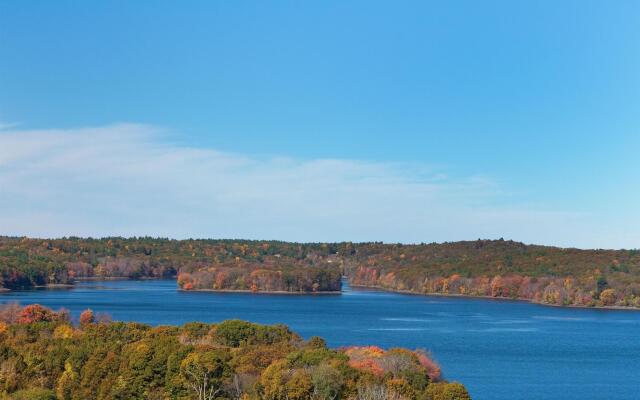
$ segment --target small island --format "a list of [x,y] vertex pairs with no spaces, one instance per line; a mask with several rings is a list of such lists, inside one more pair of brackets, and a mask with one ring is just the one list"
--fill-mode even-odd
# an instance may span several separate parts
[[184,290],[247,292],[260,293],[314,293],[337,294],[341,292],[341,271],[338,265],[332,265],[328,263],[312,263],[308,264],[293,260],[287,259],[280,261],[279,257],[266,257],[260,262],[243,260],[239,259],[234,261],[201,268],[185,268],[180,270],[177,281],[179,287]]

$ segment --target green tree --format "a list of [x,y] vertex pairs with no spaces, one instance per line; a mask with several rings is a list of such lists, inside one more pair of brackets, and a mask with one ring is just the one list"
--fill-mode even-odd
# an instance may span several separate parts
[[217,325],[215,330],[216,336],[221,343],[233,347],[238,347],[241,343],[245,342],[254,336],[256,332],[256,328],[252,323],[240,320],[227,320]]

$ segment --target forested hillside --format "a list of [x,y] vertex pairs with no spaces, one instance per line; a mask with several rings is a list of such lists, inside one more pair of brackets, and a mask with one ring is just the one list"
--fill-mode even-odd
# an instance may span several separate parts
[[353,284],[424,294],[469,295],[532,300],[541,303],[559,305],[640,307],[640,250],[583,250],[531,245],[501,240],[479,240],[438,244],[406,245],[368,244],[360,246],[345,268],[346,272]]
[[340,290],[340,276],[345,275],[352,284],[425,294],[467,295],[525,299],[547,304],[564,305],[640,307],[640,250],[585,250],[529,245],[511,241],[493,240],[408,245],[375,243],[293,243],[274,241],[219,240],[178,240],[147,238],[121,238],[85,239],[80,238],[42,239],[0,237],[0,270],[3,288],[12,289],[37,285],[73,283],[75,279],[91,277],[106,278],[114,277],[143,278],[177,277],[179,287],[185,290],[240,290],[258,292],[324,292]]
[[38,305],[19,306],[10,304],[0,307],[0,398],[40,400],[188,399],[209,400],[218,399],[243,400],[466,400],[471,398],[462,384],[443,381],[440,369],[424,351],[397,348],[385,350],[375,347],[328,348],[323,339],[315,337],[305,341],[283,325],[265,326],[237,320],[225,321],[217,324],[191,323],[180,326],[165,326],[153,327],[137,323],[98,321],[90,310],[83,312],[78,325],[72,324],[64,311],[56,312]]

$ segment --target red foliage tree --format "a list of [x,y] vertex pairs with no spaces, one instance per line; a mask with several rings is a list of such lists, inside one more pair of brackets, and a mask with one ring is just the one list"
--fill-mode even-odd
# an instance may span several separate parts
[[27,324],[35,322],[50,321],[55,321],[59,320],[63,317],[63,313],[57,313],[50,309],[41,305],[37,304],[32,304],[24,307],[20,312],[16,323]]
[[94,323],[95,321],[95,317],[93,311],[90,309],[85,309],[80,315],[80,325],[83,326]]

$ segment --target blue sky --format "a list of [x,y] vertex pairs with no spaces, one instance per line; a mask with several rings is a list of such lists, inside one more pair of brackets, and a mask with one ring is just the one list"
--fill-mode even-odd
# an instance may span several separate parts
[[[0,185],[0,234],[59,235],[147,234],[180,237],[253,237],[295,240],[374,240],[420,242],[497,237],[540,243],[584,247],[640,247],[640,1],[479,1],[191,2],[42,2],[6,1],[0,4]],[[150,184],[122,183],[137,175]],[[154,208],[139,199],[153,198]]]

